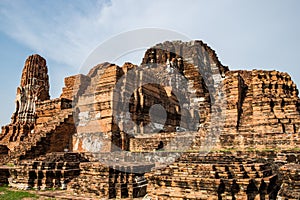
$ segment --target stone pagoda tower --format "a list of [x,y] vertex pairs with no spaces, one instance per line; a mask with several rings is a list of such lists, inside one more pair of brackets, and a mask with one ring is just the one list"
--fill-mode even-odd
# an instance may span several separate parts
[[28,57],[25,63],[22,73],[21,81],[20,85],[17,89],[16,102],[16,110],[12,117],[12,124],[18,123],[23,124],[27,124],[27,123],[31,124],[35,122],[35,102],[38,101],[50,100],[49,89],[49,83],[48,70],[46,64],[46,60],[42,57],[36,54]]

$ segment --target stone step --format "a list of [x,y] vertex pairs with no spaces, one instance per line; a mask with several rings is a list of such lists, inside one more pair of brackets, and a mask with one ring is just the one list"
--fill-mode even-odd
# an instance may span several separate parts
[[18,158],[20,156],[25,156],[27,151],[29,151],[36,147],[37,147],[38,142],[39,142],[44,139],[49,138],[53,131],[60,126],[62,122],[63,122],[73,114],[73,110],[71,109],[67,109],[63,110],[57,115],[51,121],[47,123],[47,126],[41,128],[36,130],[32,137],[26,137],[26,139],[21,142],[14,150],[14,154],[12,154],[13,159],[14,158]]

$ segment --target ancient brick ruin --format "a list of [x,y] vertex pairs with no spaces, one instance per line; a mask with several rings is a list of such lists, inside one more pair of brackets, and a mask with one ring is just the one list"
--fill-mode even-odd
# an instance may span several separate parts
[[16,109],[11,118],[11,123],[3,127],[0,136],[0,183],[8,183],[13,187],[21,189],[64,189],[73,194],[85,194],[90,197],[99,198],[134,198],[146,196],[153,199],[300,199],[300,100],[298,96],[298,90],[288,74],[283,72],[258,70],[247,71],[243,70],[231,71],[219,61],[216,54],[211,48],[201,41],[184,42],[176,41],[157,44],[146,51],[141,66],[125,63],[122,67],[109,63],[102,63],[92,68],[87,75],[80,74],[65,78],[65,85],[59,98],[50,99],[49,90],[48,70],[45,59],[38,55],[32,55],[26,60],[16,98]]

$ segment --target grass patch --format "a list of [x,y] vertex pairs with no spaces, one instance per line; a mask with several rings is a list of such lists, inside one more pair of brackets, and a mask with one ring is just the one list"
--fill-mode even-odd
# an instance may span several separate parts
[[24,198],[32,198],[37,199],[38,197],[37,195],[24,191],[18,191],[8,190],[10,189],[6,186],[1,186],[0,189],[0,199],[3,200],[22,200]]
[[10,167],[14,167],[16,166],[12,163],[7,163],[6,166]]
[[252,152],[258,152],[261,151],[255,148],[253,148],[249,147],[251,148],[246,148],[245,151]]
[[279,150],[275,148],[276,149],[270,149],[267,148],[258,150],[256,151],[260,152],[275,152],[279,151]]
[[296,151],[300,151],[300,148],[299,147],[295,147],[287,150]]
[[230,147],[232,148],[227,148],[215,149],[210,152],[213,152],[228,153],[232,152],[236,152],[238,150],[236,148]]

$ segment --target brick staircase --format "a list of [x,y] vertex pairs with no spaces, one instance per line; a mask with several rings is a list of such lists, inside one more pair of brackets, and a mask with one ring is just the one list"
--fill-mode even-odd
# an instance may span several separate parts
[[49,121],[43,124],[43,126],[37,126],[34,130],[34,131],[28,134],[28,135],[22,142],[11,151],[9,156],[13,159],[24,158],[26,158],[27,155],[30,151],[30,156],[34,156],[38,156],[34,154],[32,155],[32,151],[33,153],[38,148],[44,148],[45,150],[45,146],[41,146],[46,142],[49,141],[51,137],[55,132],[58,129],[68,120],[72,118],[73,118],[73,110],[71,107],[70,109],[66,109],[62,110]]
[[253,161],[242,161],[235,157],[230,158],[224,155],[216,153],[205,156],[194,157],[194,161],[185,160],[195,156],[192,156],[181,159],[165,168],[157,170],[155,172],[147,174],[149,182],[148,190],[151,196],[155,196],[161,199],[231,199],[244,197],[245,199],[259,196],[265,199],[273,199],[277,194],[279,187],[277,175],[273,173],[273,170],[270,164]]

